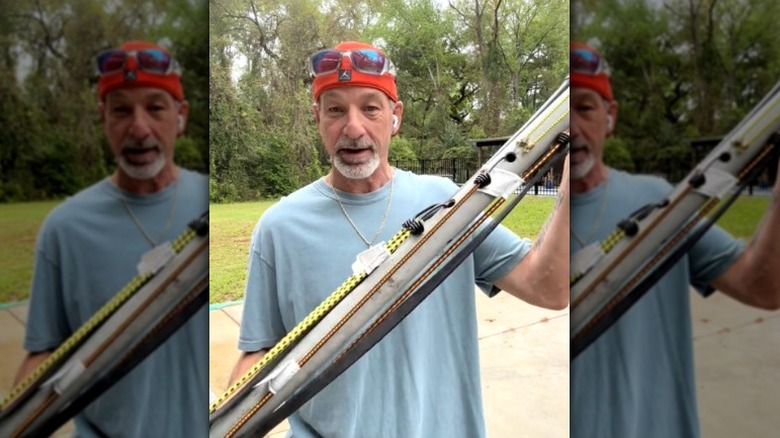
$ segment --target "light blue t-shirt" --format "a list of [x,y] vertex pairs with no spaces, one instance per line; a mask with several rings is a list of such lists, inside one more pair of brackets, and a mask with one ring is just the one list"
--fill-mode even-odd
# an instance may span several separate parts
[[[744,245],[714,226],[669,272],[609,329],[571,363],[571,438],[693,438],[699,436],[695,383],[689,292],[689,285],[693,285],[704,295],[712,293],[708,284],[726,270],[742,252]],[[656,177],[633,175],[610,168],[606,182],[589,192],[571,197],[571,227],[579,238],[588,240],[584,244],[602,240],[616,228],[618,222],[646,204],[659,202],[670,194],[672,188],[668,182]],[[583,247],[573,233],[570,240],[572,255]]]
[[[107,178],[66,200],[50,213],[39,232],[24,347],[28,351],[36,352],[56,348],[137,274],[136,266],[142,254],[151,249],[151,245],[136,226],[123,205],[119,189]],[[206,437],[208,428],[208,314],[205,308],[200,310],[169,339],[132,371],[87,407],[75,420],[77,437],[175,438]],[[179,182],[159,192],[144,196],[122,191],[127,203],[145,230],[154,239],[164,234],[160,241],[172,240],[184,231],[188,223],[208,210],[208,182],[204,175],[181,169]],[[166,224],[175,201],[175,208],[166,230]]]
[[[323,437],[354,438],[421,438],[426,437],[475,438],[484,437],[484,430],[479,372],[474,283],[490,292],[492,283],[509,272],[530,249],[530,242],[519,238],[505,228],[499,227],[452,275],[382,341],[290,418],[291,429],[296,438]],[[239,344],[240,350],[253,351],[271,347],[289,331],[347,278],[356,255],[367,248],[345,217],[330,186],[318,180],[278,202],[263,215],[254,231],[250,250],[249,271]],[[458,190],[449,180],[396,170],[391,209],[379,241],[386,241],[400,229],[403,222],[431,204],[445,201]],[[344,207],[363,235],[371,239],[382,221],[391,184],[363,196],[339,192]]]

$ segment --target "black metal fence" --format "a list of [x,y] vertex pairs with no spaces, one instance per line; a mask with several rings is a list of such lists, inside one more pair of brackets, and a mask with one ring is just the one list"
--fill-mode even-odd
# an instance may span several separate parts
[[[420,159],[415,161],[392,161],[391,165],[400,169],[411,171],[417,174],[424,175],[434,175],[448,178],[459,185],[464,184],[477,170],[477,166],[473,161],[464,159]],[[527,191],[529,195],[556,196],[558,192],[557,187],[560,182],[561,174],[551,172],[544,176],[542,180]]]
[[391,165],[403,170],[408,170],[420,175],[434,175],[448,178],[460,185],[466,182],[477,170],[476,165],[473,161],[464,159],[419,159],[412,161],[397,161],[391,162]]

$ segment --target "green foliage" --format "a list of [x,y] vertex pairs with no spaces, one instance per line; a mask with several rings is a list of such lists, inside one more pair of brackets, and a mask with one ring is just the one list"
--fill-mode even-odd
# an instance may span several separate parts
[[206,173],[208,169],[204,166],[204,158],[201,152],[198,141],[189,137],[180,137],[177,141],[175,148],[175,161],[181,167]]
[[428,159],[462,155],[473,138],[509,134],[515,131],[560,83],[568,71],[568,1],[510,0],[488,3],[483,12],[476,12],[472,0],[453,1],[451,6],[432,0],[336,0],[325,3],[313,0],[215,0],[211,2],[210,39],[211,178],[216,180],[211,200],[249,200],[288,192],[292,185],[302,186],[320,177],[329,165],[311,112],[311,80],[307,70],[307,58],[317,50],[348,40],[368,41],[385,50],[396,65],[400,100],[404,102],[403,137],[393,139],[389,154],[391,160]]
[[609,166],[614,168],[631,172],[635,170],[634,165],[629,148],[626,141],[619,137],[613,137],[608,138],[604,146],[603,157],[604,162]]
[[403,137],[397,136],[392,139],[388,153],[389,162],[408,161],[416,161],[417,157],[413,149],[410,141]]
[[[283,139],[271,134],[266,134],[261,136],[261,141],[264,147],[263,151],[260,155],[260,159],[255,169],[257,172],[257,180],[261,182],[259,192],[260,198],[272,198],[289,194],[299,187],[299,180],[293,169],[295,164],[290,161],[291,152],[290,147]],[[247,172],[251,174],[251,169]]]
[[450,159],[465,160],[469,162],[474,166],[476,166],[477,158],[477,152],[475,146],[460,146],[447,149],[441,156],[442,159]]
[[[780,41],[767,32],[780,17],[780,3],[769,0],[722,0],[701,3],[684,0],[672,0],[661,3],[644,0],[574,0],[572,4],[574,21],[572,32],[573,39],[589,42],[597,47],[609,62],[612,72],[613,93],[620,107],[616,133],[635,165],[637,171],[664,174],[676,167],[686,169],[693,165],[689,141],[698,137],[723,136],[733,128],[780,78]],[[611,153],[610,157],[623,164],[623,158]]]

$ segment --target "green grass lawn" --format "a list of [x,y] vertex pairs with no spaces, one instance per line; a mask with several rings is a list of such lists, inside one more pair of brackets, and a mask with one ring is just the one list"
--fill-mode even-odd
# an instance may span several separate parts
[[237,300],[243,297],[247,269],[249,244],[252,232],[262,213],[277,201],[261,201],[254,203],[224,204],[211,204],[210,209],[210,303],[216,303]]
[[[211,205],[210,217],[211,225],[210,248],[210,302],[215,303],[239,300],[243,295],[250,237],[257,220],[268,207],[276,201],[262,201],[253,203]],[[0,288],[0,303],[25,300],[28,296],[32,270],[34,245],[38,228],[47,214],[59,201],[30,203],[0,204]],[[504,224],[520,236],[535,238],[555,202],[552,197],[535,197],[529,196],[505,219]],[[726,213],[718,223],[737,237],[748,239],[765,211],[769,202],[768,198],[743,196]]]
[[[247,270],[248,252],[251,234],[258,219],[265,210],[276,201],[263,201],[256,203],[228,204],[211,205],[210,210],[211,235],[210,240],[210,303],[216,303],[240,300],[243,296]],[[528,196],[510,214],[503,223],[519,235],[534,238],[554,205],[555,198],[549,197],[536,197]]]
[[0,303],[25,300],[28,296],[34,256],[34,248],[37,231],[45,217],[52,208],[61,201],[42,202],[6,204],[0,204]]
[[751,238],[760,220],[766,211],[770,201],[769,197],[759,197],[741,196],[721,217],[717,223],[720,226],[736,237],[748,240]]

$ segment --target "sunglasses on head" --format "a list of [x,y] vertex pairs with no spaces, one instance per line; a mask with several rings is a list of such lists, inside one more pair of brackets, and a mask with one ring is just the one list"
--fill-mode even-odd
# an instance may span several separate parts
[[343,57],[349,56],[353,70],[363,73],[374,75],[382,75],[385,73],[389,73],[394,76],[396,75],[395,67],[390,59],[378,51],[373,49],[361,49],[349,51],[341,51],[329,49],[317,52],[311,56],[309,68],[314,77],[336,72],[340,69]]
[[137,69],[145,72],[160,75],[167,75],[171,73],[180,74],[178,63],[165,50],[149,48],[151,49],[130,50],[130,51],[114,49],[102,52],[96,57],[97,69],[100,75],[107,75],[123,71],[126,65],[129,57],[135,57]]
[[571,72],[592,75],[603,73],[609,76],[610,72],[607,62],[597,53],[591,50],[584,48],[579,48],[570,50]]

